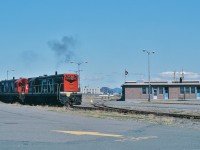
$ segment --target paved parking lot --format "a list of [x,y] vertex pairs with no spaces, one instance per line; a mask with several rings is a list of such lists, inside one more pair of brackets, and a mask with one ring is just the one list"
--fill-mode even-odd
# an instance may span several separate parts
[[85,150],[92,149],[100,150],[104,149],[107,150],[113,149],[118,150],[125,149],[123,150],[136,149],[150,149],[154,150],[159,149],[174,149],[178,150],[187,149],[198,149],[200,146],[199,140],[200,136],[199,130],[193,129],[159,125],[147,122],[139,122],[136,120],[124,120],[122,121],[113,119],[85,117],[81,115],[74,114],[67,111],[59,111],[59,112],[36,106],[24,106],[13,104],[8,104],[0,103],[0,149],[4,150],[11,149],[22,149],[26,150],[33,149],[46,149],[50,150],[57,149],[75,149],[79,150],[81,149]]

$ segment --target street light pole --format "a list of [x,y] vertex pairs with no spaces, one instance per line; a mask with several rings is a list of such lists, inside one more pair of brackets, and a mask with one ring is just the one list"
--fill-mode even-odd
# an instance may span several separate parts
[[7,70],[7,81],[8,79],[8,75],[9,71],[16,71],[14,70]]
[[77,64],[78,68],[78,77],[79,75],[78,79],[79,83],[78,81],[78,88],[80,92],[80,72],[83,70],[80,70],[80,65],[84,63],[89,63],[87,62],[71,62],[69,63],[73,63]]
[[155,52],[156,51],[151,51],[143,50],[144,53],[145,51],[148,55],[148,102],[150,102],[151,96],[151,91],[150,93],[151,89],[150,78],[150,54],[154,54]]

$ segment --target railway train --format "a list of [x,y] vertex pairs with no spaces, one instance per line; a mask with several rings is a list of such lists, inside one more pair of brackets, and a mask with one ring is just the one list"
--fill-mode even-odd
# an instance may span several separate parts
[[78,75],[76,74],[57,74],[57,72],[54,73],[56,74],[47,76],[47,75],[37,77],[29,78],[23,78],[15,79],[13,76],[13,79],[0,81],[0,101],[11,103],[18,102],[22,104],[39,105],[64,105],[69,106],[76,105],[80,105],[82,101],[82,95],[79,91],[78,84]]

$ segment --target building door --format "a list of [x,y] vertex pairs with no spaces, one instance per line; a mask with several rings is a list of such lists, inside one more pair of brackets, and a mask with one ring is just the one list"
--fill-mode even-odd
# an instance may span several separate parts
[[167,99],[165,100],[169,99],[169,88],[167,87],[165,87],[165,92],[164,99]]
[[197,99],[200,99],[200,87],[197,87]]
[[154,88],[154,95],[153,99],[157,99],[157,88]]

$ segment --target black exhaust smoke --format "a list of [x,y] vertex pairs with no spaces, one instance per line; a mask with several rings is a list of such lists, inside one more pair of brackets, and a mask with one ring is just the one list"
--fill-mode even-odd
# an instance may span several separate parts
[[72,57],[76,56],[75,55],[73,51],[75,48],[77,44],[77,41],[74,37],[70,36],[64,36],[61,40],[61,41],[54,40],[52,41],[48,41],[48,43],[47,43],[49,47],[52,51],[54,51],[56,57],[58,61],[58,64],[65,63],[67,63],[71,61]]

